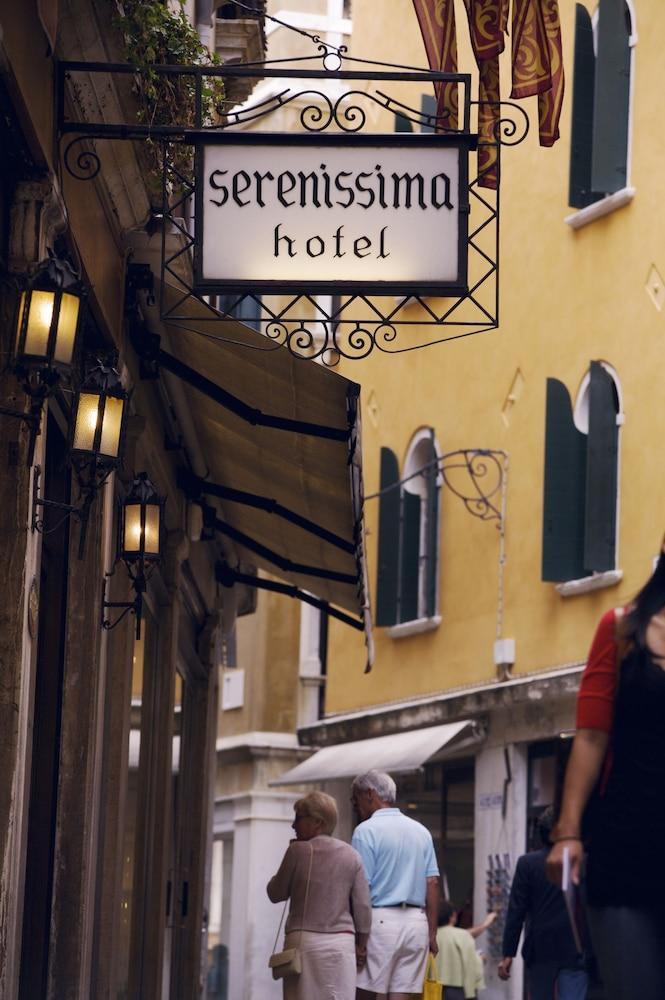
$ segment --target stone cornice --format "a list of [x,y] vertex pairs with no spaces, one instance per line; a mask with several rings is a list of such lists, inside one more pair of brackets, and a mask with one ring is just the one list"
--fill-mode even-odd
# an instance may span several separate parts
[[373,707],[361,711],[326,718],[313,725],[298,729],[298,737],[302,745],[321,747],[349,741],[381,736],[405,730],[437,725],[465,718],[481,718],[494,711],[509,709],[516,705],[573,698],[576,694],[584,664],[578,663],[558,670],[536,673],[498,683],[466,688],[407,701]]

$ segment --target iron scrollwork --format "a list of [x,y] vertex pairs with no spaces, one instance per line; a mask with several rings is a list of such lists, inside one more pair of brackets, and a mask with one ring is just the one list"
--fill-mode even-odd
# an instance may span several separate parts
[[[90,138],[86,136],[77,136],[68,142],[63,152],[63,162],[66,170],[75,180],[92,180],[99,174],[101,167],[101,161],[96,151],[90,147]],[[76,149],[81,143],[87,144],[77,150]]]

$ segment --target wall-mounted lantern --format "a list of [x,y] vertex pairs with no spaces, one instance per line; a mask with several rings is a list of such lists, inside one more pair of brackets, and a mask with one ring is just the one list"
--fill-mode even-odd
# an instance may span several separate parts
[[[113,629],[130,611],[136,615],[136,638],[140,638],[143,598],[149,577],[161,557],[165,499],[157,493],[146,472],[142,472],[135,477],[130,491],[121,503],[118,529],[117,550],[117,560],[122,560],[126,566],[137,598],[131,602],[107,602],[105,598],[106,584],[105,578],[102,608],[102,627],[108,630]],[[104,613],[107,608],[123,608],[122,614],[113,622],[106,618]]]
[[120,464],[128,396],[115,369],[100,362],[88,375],[75,395],[69,436],[70,458],[75,470],[80,493],[80,502],[76,504],[62,504],[39,496],[40,467],[36,465],[33,475],[32,530],[44,531],[44,522],[38,513],[38,507],[64,510],[67,516],[76,516],[81,523],[78,556],[83,557],[87,525],[91,507],[97,494],[111,473]]
[[43,403],[63,376],[71,373],[77,337],[82,322],[83,306],[86,291],[78,275],[66,261],[52,256],[41,262],[22,284],[17,309],[12,367],[17,376],[22,379],[24,390],[31,400],[31,409],[27,413],[0,406],[0,413],[26,421],[30,427],[30,439],[28,453],[28,466],[33,464],[35,442],[40,430]]
[[93,466],[95,471],[99,470],[105,479],[113,469],[119,465],[124,433],[128,395],[122,385],[118,372],[112,367],[100,363],[88,374],[76,396],[72,416],[70,439],[70,453],[77,468]]

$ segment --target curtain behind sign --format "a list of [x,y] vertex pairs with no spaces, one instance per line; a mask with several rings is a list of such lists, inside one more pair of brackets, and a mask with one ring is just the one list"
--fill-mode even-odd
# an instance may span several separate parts
[[51,51],[54,52],[56,43],[58,20],[58,10],[59,4],[58,0],[38,0],[37,5],[39,18],[50,45]]
[[[558,126],[564,91],[564,81],[558,0],[512,0],[512,98],[538,95],[539,133],[541,146],[551,146],[559,136]],[[510,0],[464,0],[472,46],[479,73],[479,145],[478,162],[479,186],[496,188],[498,183],[497,133],[500,115],[499,57],[505,46],[505,33],[508,25]],[[457,62],[453,0],[414,0],[430,68],[454,73]]]

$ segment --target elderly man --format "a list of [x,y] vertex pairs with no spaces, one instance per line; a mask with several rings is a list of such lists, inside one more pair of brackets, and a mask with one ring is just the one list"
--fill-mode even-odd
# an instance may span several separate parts
[[357,999],[374,1000],[379,994],[393,1000],[403,1000],[422,991],[428,952],[437,953],[436,935],[439,898],[439,874],[431,834],[423,825],[405,815],[395,807],[396,786],[389,774],[372,770],[355,778],[352,785],[352,803],[360,821],[353,834],[352,844],[361,857],[370,888],[373,916],[365,963],[359,962]]

